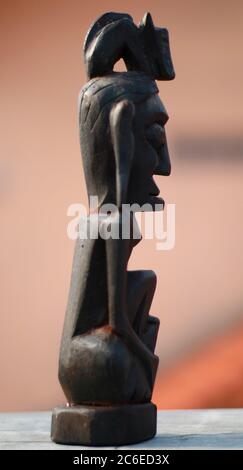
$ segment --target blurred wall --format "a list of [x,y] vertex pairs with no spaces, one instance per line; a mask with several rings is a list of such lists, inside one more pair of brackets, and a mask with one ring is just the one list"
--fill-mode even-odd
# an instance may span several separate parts
[[73,244],[67,237],[67,207],[74,202],[87,202],[79,149],[77,114],[77,98],[79,90],[86,80],[81,49],[85,34],[92,21],[105,11],[128,11],[138,23],[146,10],[150,11],[157,25],[168,27],[170,34],[172,54],[177,76],[175,81],[159,83],[160,95],[170,115],[167,127],[173,170],[169,178],[156,178],[167,203],[176,203],[176,247],[170,252],[156,252],[154,240],[144,241],[134,250],[131,267],[154,269],[158,275],[158,285],[151,312],[161,318],[161,325],[157,349],[160,359],[160,374],[232,327],[243,323],[243,304],[242,281],[243,276],[242,223],[243,196],[242,183],[243,170],[241,148],[243,113],[243,64],[241,54],[243,35],[242,23],[243,5],[241,1],[156,0],[90,1],[86,4],[80,0],[13,0],[1,3],[0,34],[1,73],[0,77],[1,107],[0,173],[1,239],[1,308],[0,351],[1,383],[0,394],[2,410],[47,409],[64,400],[57,379],[58,352],[70,278]]

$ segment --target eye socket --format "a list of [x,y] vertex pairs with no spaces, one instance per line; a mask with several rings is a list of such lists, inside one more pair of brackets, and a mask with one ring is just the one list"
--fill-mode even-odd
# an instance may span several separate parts
[[153,123],[146,131],[146,137],[149,143],[156,149],[160,148],[161,146],[165,144],[166,140],[164,127],[157,123]]

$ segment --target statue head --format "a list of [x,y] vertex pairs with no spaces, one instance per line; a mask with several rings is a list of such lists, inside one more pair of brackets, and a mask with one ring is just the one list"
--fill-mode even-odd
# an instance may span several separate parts
[[[108,13],[97,20],[91,28],[86,38],[84,49],[87,69],[90,80],[82,89],[80,95],[79,113],[81,149],[87,188],[89,196],[97,195],[99,208],[106,203],[116,204],[120,209],[122,204],[138,204],[142,211],[145,204],[150,204],[153,211],[156,207],[163,207],[163,200],[158,197],[159,190],[153,179],[153,175],[169,175],[171,170],[169,155],[165,131],[165,125],[168,119],[168,114],[158,95],[158,89],[154,78],[166,80],[174,78],[174,73],[169,53],[168,32],[163,44],[164,54],[162,50],[158,60],[158,47],[153,46],[148,52],[149,40],[153,39],[153,43],[163,38],[164,30],[155,31],[151,17],[147,15],[140,27],[135,26],[130,15]],[[122,57],[129,71],[123,72],[113,72],[113,66]]]

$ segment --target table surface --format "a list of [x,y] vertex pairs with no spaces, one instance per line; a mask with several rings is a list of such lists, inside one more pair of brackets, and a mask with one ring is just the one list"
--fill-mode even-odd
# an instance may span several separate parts
[[[174,410],[158,411],[158,419],[157,434],[154,439],[135,445],[119,447],[110,447],[105,449],[216,449],[243,449],[243,409],[211,409],[209,410]],[[52,450],[73,449],[90,449],[90,447],[72,446],[59,445],[52,442],[50,438],[51,412],[32,412],[20,413],[0,413],[0,450],[7,450],[12,449],[17,450],[28,449],[26,450],[48,449]]]

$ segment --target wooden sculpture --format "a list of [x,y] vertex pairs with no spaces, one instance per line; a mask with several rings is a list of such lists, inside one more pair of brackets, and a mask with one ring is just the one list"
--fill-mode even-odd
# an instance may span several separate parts
[[[153,437],[156,431],[156,406],[150,403],[159,359],[154,353],[159,323],[158,319],[148,314],[156,286],[156,274],[151,271],[127,271],[127,264],[133,248],[139,241],[137,237],[122,238],[123,223],[122,212],[124,204],[136,204],[137,210],[146,210],[148,203],[153,211],[159,206],[163,209],[163,200],[158,197],[159,192],[152,175],[169,175],[171,168],[164,126],[169,118],[159,96],[155,80],[170,80],[175,77],[170,54],[168,33],[166,29],[155,28],[150,13],[146,14],[139,26],[135,25],[131,16],[117,13],[106,13],[93,24],[87,34],[84,45],[84,57],[89,82],[81,89],[79,107],[80,139],[84,171],[89,196],[97,195],[98,203],[96,210],[98,214],[99,236],[77,240],[74,257],[71,284],[61,345],[59,367],[59,379],[69,405],[54,409],[52,420],[52,439],[57,443],[92,445],[121,445],[134,443]],[[122,57],[128,71],[114,72],[113,67]],[[101,234],[106,233],[111,225],[117,229],[120,237],[108,238]],[[103,208],[109,203],[118,209],[106,216]],[[129,228],[136,231],[134,216],[128,215]],[[91,213],[88,219],[89,229],[92,221]]]

